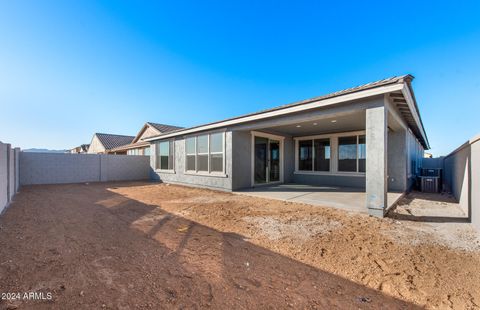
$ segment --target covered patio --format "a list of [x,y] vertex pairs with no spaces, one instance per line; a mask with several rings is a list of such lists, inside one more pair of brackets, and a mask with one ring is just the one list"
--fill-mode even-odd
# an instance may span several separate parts
[[[286,201],[329,207],[350,211],[362,213],[368,213],[366,206],[366,193],[364,189],[352,187],[330,186],[311,185],[292,183],[249,188],[237,191],[235,192],[239,194],[258,197]],[[387,192],[388,209],[398,202],[403,196],[403,192]]]
[[[243,151],[234,154],[240,154],[233,158],[234,191],[254,196],[332,207],[383,217],[402,195],[410,189],[420,166],[424,148],[419,139],[422,135],[412,131],[418,129],[411,124],[410,109],[406,107],[405,94],[399,90],[391,93],[376,96],[331,107],[325,107],[301,113],[296,113],[241,125],[236,127],[233,134],[234,149]],[[250,156],[250,163],[246,162]]]

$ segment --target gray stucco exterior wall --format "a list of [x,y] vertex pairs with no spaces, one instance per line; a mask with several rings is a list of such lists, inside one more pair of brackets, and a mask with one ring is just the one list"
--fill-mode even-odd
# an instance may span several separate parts
[[352,187],[361,189],[365,189],[365,176],[352,176],[330,175],[320,175],[298,174],[294,174],[293,178],[293,182],[296,183],[314,185],[332,186],[345,187]]
[[151,178],[154,180],[170,183],[210,188],[215,189],[228,191],[232,190],[232,131],[225,131],[225,148],[224,152],[225,156],[225,175],[210,175],[190,173],[185,171],[185,137],[179,137],[174,140],[174,172],[163,172],[155,168],[156,149],[153,143],[151,147],[150,166],[151,167],[150,174]]
[[406,130],[397,130],[395,131],[389,130],[388,135],[388,189],[391,191],[402,191],[402,192],[407,190],[407,163],[408,159],[407,154],[407,139]]
[[251,154],[252,150],[251,139],[251,133],[248,131],[232,131],[233,143],[233,147],[234,151],[232,155],[232,159],[233,163],[232,168],[232,189],[235,190],[251,187]]
[[423,166],[424,148],[409,130],[407,133],[407,150],[408,154],[407,165],[407,188],[410,190],[416,181],[416,177],[420,175],[420,170]]

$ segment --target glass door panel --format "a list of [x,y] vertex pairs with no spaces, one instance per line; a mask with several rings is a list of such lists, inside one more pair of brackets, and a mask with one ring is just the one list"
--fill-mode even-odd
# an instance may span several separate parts
[[281,164],[280,158],[281,154],[280,141],[258,136],[254,136],[254,141],[254,184],[263,184],[272,182],[276,182],[280,181],[281,169],[282,169]]
[[280,181],[280,142],[275,140],[269,140],[269,178],[268,182],[276,182]]
[[255,136],[254,141],[255,139],[254,152],[254,178],[255,184],[267,183],[267,179],[268,157],[268,138],[259,137]]

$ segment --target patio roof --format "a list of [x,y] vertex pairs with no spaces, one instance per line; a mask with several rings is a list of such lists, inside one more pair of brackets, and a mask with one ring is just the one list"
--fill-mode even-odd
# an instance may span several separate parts
[[322,96],[300,101],[266,110],[211,123],[173,131],[161,134],[145,139],[145,141],[151,141],[209,130],[267,118],[337,104],[349,101],[383,94],[394,93],[402,96],[394,99],[394,102],[401,108],[402,116],[406,118],[407,122],[427,150],[429,148],[429,144],[419,113],[418,107],[410,84],[413,78],[413,75],[403,75],[385,79],[332,93]]

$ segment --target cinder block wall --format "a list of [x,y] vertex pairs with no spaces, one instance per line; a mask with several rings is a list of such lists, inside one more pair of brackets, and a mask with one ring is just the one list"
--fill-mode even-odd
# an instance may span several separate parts
[[135,180],[146,180],[150,178],[150,156],[118,155],[96,155],[100,157],[101,163],[101,181],[112,181]]
[[14,149],[13,149],[9,146],[8,153],[9,151],[8,162],[8,169],[9,173],[8,174],[9,179],[8,181],[9,187],[8,185],[9,195],[9,201],[11,201],[16,192],[15,183],[15,174],[16,176],[15,169],[15,156]]
[[17,193],[20,187],[20,166],[19,168],[20,162],[20,148],[16,148],[14,149],[15,151],[15,190]]
[[445,170],[444,175],[445,179],[444,181],[446,189],[452,192],[458,200],[462,209],[468,214],[473,225],[480,230],[480,143],[480,135],[477,135],[476,137],[468,141],[444,158],[444,164]]
[[19,169],[18,156],[15,156],[19,153],[19,149],[12,149],[10,144],[7,144],[0,142],[0,214],[2,213],[12,200],[19,187],[18,184]]
[[20,185],[41,184],[74,183],[100,181],[100,165],[99,156],[95,155],[73,154],[41,153],[31,153],[21,152],[20,157]]
[[8,151],[7,145],[0,142],[0,214],[8,204],[8,155],[7,151]]
[[121,181],[141,180],[145,180],[149,179],[150,165],[148,156],[81,154],[38,153],[30,153],[20,152],[20,185],[43,184],[79,183],[90,182]]

